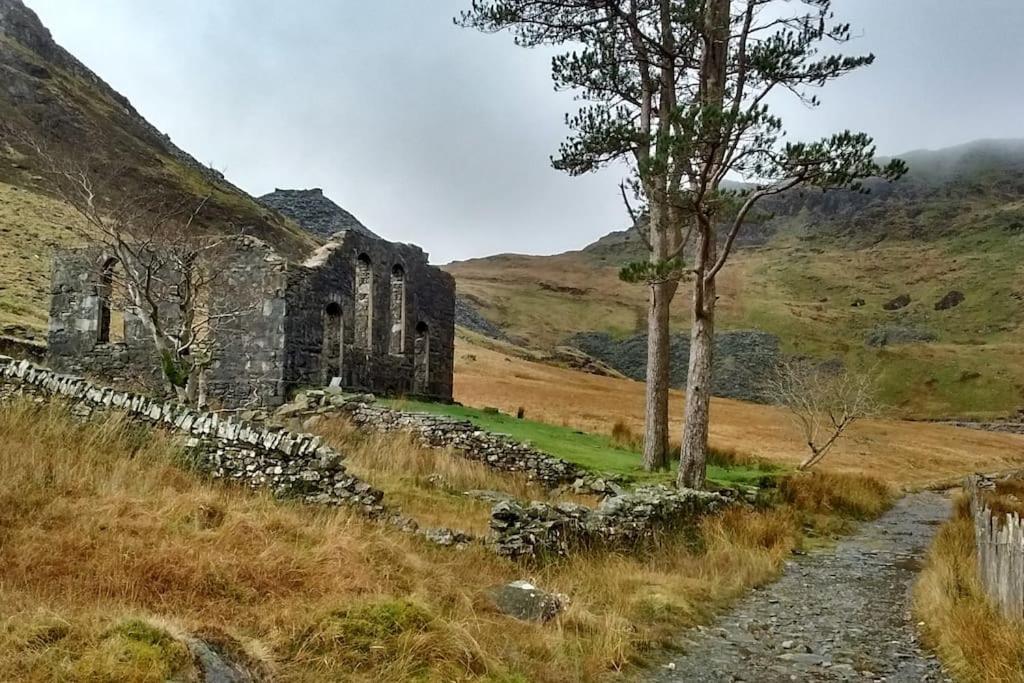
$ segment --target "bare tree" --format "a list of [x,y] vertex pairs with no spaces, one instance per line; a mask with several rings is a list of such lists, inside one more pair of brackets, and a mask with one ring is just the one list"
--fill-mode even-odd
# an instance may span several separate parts
[[851,425],[858,420],[877,414],[879,407],[876,396],[876,377],[874,372],[858,372],[843,368],[834,368],[803,361],[782,361],[767,383],[768,394],[776,402],[789,410],[801,432],[810,453],[799,465],[799,470],[808,470],[820,462]]
[[116,265],[96,264],[102,271],[97,274],[107,301],[124,301],[127,315],[140,320],[155,348],[154,366],[178,399],[191,405],[207,405],[207,371],[217,357],[221,344],[232,332],[233,324],[256,304],[239,305],[216,295],[224,285],[232,249],[233,236],[202,231],[196,222],[209,197],[187,200],[169,198],[165,192],[155,190],[139,192],[128,189],[122,180],[129,171],[102,157],[82,157],[71,151],[53,149],[40,140],[11,127],[0,127],[0,139],[29,149],[37,160],[47,189],[69,205],[83,218],[80,236],[88,243],[102,247]]

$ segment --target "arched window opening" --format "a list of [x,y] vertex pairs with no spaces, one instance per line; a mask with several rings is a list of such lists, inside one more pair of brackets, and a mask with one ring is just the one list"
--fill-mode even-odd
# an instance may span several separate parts
[[361,254],[357,259],[355,271],[355,342],[358,347],[369,350],[373,349],[373,271],[371,259],[365,254]]
[[406,290],[404,269],[400,264],[396,264],[392,270],[390,286],[390,316],[391,320],[389,342],[389,352],[396,355],[404,353],[406,339],[405,324]]
[[428,324],[422,321],[417,324],[414,348],[414,392],[418,394],[427,394],[430,380],[430,337]]
[[333,378],[341,378],[344,361],[344,320],[341,307],[338,303],[332,302],[325,307],[323,319],[322,366],[325,384],[329,384]]
[[126,338],[125,329],[125,299],[123,294],[124,280],[123,268],[117,259],[111,258],[103,266],[100,273],[100,280],[98,294],[99,305],[97,327],[97,343],[124,343]]

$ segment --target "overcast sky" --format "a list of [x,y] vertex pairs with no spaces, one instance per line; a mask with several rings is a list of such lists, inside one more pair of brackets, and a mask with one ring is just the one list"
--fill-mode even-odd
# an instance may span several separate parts
[[[548,54],[516,48],[508,35],[483,35],[453,26],[451,17],[470,0],[88,0],[26,0],[59,42],[125,96],[150,121],[196,158],[225,172],[231,180],[255,196],[280,188],[318,187],[385,238],[420,243],[437,263],[503,252],[552,253],[579,248],[627,222],[617,191],[617,171],[573,179],[550,169],[549,158],[565,134],[563,114],[575,105],[569,95],[552,92]],[[982,137],[1024,137],[1024,89],[1019,87],[1024,56],[1024,0],[837,0],[836,9],[861,35],[850,50],[876,53],[876,65],[836,82],[821,93],[825,105],[812,111],[794,103],[781,107],[792,139],[815,138],[848,127],[873,134],[882,154],[947,146]]]

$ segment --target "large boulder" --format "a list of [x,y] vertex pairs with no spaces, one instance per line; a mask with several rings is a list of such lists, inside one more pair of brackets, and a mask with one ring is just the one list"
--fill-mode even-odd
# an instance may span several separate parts
[[568,602],[567,597],[561,594],[549,593],[540,589],[527,581],[521,580],[491,589],[491,596],[498,609],[505,614],[524,621],[545,622],[550,620],[563,611]]

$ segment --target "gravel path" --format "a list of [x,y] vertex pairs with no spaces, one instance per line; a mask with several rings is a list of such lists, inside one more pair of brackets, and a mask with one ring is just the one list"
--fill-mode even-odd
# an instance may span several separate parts
[[919,493],[906,496],[877,521],[866,524],[832,550],[815,552],[790,562],[780,580],[752,593],[710,626],[693,630],[683,645],[686,653],[648,679],[652,683],[819,681],[881,681],[915,683],[930,681],[947,681],[937,660],[919,646],[909,612],[909,591],[937,525],[949,517],[950,502],[938,493]]

